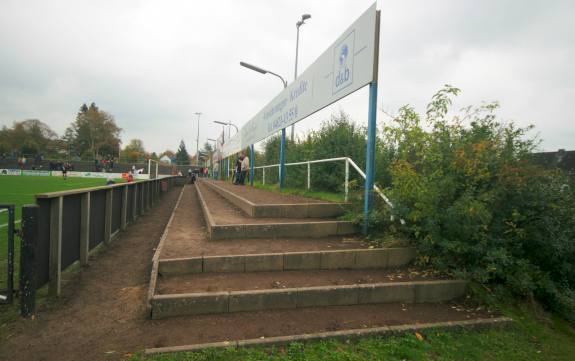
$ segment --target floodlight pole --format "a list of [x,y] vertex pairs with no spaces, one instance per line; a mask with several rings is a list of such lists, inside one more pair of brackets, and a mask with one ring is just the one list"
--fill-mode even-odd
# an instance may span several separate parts
[[195,114],[198,116],[197,121],[197,127],[198,125],[197,132],[197,139],[196,144],[197,142],[196,155],[196,167],[198,167],[199,163],[199,124],[200,116],[203,114],[200,112],[196,112]]
[[[295,61],[294,80],[294,82],[297,78],[298,70],[297,72],[298,64],[299,40],[299,34],[300,26],[304,24],[305,24],[305,20],[310,19],[311,15],[307,14],[303,14],[301,20],[296,23],[297,32],[296,39],[296,48]],[[294,132],[295,124],[292,124],[291,129],[291,141],[294,142]]]

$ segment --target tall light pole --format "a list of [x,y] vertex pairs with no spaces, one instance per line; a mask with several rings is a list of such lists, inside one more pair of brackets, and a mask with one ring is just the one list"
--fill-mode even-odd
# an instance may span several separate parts
[[[279,177],[280,189],[284,188],[285,180],[285,140],[286,132],[284,127],[281,131],[280,150],[280,160]],[[268,73],[274,75],[280,79],[283,83],[284,89],[287,88],[287,83],[284,78],[277,74],[254,65],[243,62],[240,62],[240,65],[252,70],[253,70],[262,74],[266,74]],[[253,151],[253,143],[250,147]],[[253,164],[253,159],[251,163]]]
[[199,123],[200,117],[202,114],[201,112],[198,112],[194,113],[198,116],[197,119],[197,139],[196,144],[197,142],[196,155],[196,166],[200,165],[199,164]]
[[[297,72],[298,64],[299,40],[299,30],[301,25],[305,24],[305,20],[310,19],[312,15],[308,14],[304,14],[300,17],[302,18],[296,24],[297,31],[296,42],[296,47],[295,64],[294,77],[294,81],[297,79],[298,71]],[[295,124],[292,124],[291,129],[291,141],[293,142],[294,140]]]

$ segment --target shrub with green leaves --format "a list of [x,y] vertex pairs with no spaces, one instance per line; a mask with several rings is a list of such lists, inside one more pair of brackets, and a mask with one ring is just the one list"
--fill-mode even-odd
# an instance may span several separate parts
[[512,123],[501,123],[496,117],[497,103],[465,108],[458,114],[450,114],[451,98],[459,93],[459,89],[447,86],[434,95],[423,120],[409,105],[401,108],[393,123],[385,127],[382,134],[380,151],[392,155],[390,168],[391,184],[386,191],[395,204],[392,214],[407,221],[404,229],[414,240],[420,252],[419,262],[488,284],[505,286],[519,296],[534,296],[550,308],[575,322],[575,194],[567,176],[558,170],[545,170],[530,163],[528,155],[536,149],[537,141],[527,136],[529,128],[518,128]]

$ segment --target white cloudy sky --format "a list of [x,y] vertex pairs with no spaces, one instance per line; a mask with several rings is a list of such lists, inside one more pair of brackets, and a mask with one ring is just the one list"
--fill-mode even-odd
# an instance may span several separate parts
[[[296,28],[295,23],[304,12],[313,16],[301,29],[299,73],[309,66],[374,0],[208,1],[118,1],[0,0],[0,126],[29,118],[39,118],[61,134],[70,123],[81,104],[93,102],[116,117],[125,143],[134,138],[141,138],[149,151],[161,152],[167,148],[175,149],[182,137],[193,151],[197,132],[195,112],[203,112],[200,122],[200,146],[208,138],[215,138],[222,128],[212,121],[232,121],[241,127],[283,88],[280,81],[272,76],[259,74],[239,66],[239,61],[251,62],[284,75],[290,82],[293,78]],[[463,90],[456,107],[499,99],[502,106],[501,116],[522,125],[535,124],[542,140],[542,150],[575,149],[575,25],[575,1],[446,0],[378,1],[382,17],[378,106],[392,113],[408,102],[421,111],[433,93],[447,82]],[[363,89],[295,125],[298,133],[317,128],[320,122],[341,109],[351,114],[355,122],[366,123],[368,89]],[[378,123],[389,120],[379,111]]]

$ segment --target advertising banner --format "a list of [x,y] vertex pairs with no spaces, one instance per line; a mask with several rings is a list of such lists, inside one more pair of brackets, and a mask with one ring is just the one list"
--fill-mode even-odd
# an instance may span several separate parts
[[51,171],[35,170],[23,170],[22,173],[22,175],[27,176],[51,176]]
[[17,169],[0,169],[0,175],[6,175],[17,176],[21,175],[21,170]]
[[375,3],[366,11],[312,64],[292,83],[270,102],[242,127],[239,133],[224,145],[224,156],[228,156],[275,133],[280,130],[303,119],[368,84],[372,82],[377,75],[376,30],[378,29],[376,19],[376,5]]

